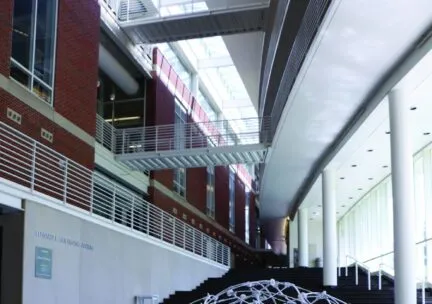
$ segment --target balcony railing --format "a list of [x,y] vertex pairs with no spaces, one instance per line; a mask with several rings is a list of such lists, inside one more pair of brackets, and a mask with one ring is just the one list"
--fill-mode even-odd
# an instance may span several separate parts
[[261,129],[260,124],[270,126],[270,118],[250,118],[246,119],[241,119],[233,123],[245,126],[238,132],[233,132],[229,126],[233,122],[228,120],[194,123],[163,125],[150,126],[117,130],[115,142],[116,143],[115,154],[123,154],[152,151],[153,152],[175,150],[186,150],[198,148],[233,147],[234,146],[260,144],[269,144],[270,140],[267,132],[271,128],[263,126]]
[[188,251],[226,266],[230,266],[230,248],[146,201],[132,191],[101,175],[93,172],[87,168],[71,160],[5,124],[0,121],[0,177],[25,187],[28,192],[68,207],[76,207],[84,213],[90,215],[132,231],[138,234],[162,241],[171,245]]
[[229,11],[242,10],[266,7],[269,7],[269,0],[250,0],[246,2],[237,0],[220,1],[190,0],[175,1],[157,0],[117,0],[118,4],[117,9],[119,21],[125,22],[138,20],[144,23],[157,21],[162,18],[175,17],[196,14],[210,14],[223,11]]

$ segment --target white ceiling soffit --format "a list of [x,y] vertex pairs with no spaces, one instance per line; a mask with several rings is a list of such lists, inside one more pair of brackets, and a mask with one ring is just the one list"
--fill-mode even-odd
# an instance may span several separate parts
[[[391,168],[388,110],[388,101],[386,97],[369,116],[331,161],[328,166],[336,170],[337,182],[337,205],[338,219],[344,215],[368,192],[390,174]],[[432,50],[406,75],[397,86],[406,91],[409,102],[406,109],[410,111],[411,122],[411,136],[413,153],[418,152],[432,141],[432,121],[430,117],[432,110],[432,56]],[[300,208],[309,208],[310,220],[320,220],[322,216],[321,178],[319,178],[310,190]]]
[[372,6],[368,0],[353,0],[349,1],[334,1],[329,9],[322,26],[309,52],[285,107],[274,139],[272,152],[267,162],[262,180],[260,196],[262,218],[278,217],[288,214],[299,189],[309,175],[315,163],[338,136],[374,88],[383,78],[428,27],[432,20],[432,2],[428,0],[402,1],[386,0],[375,1]]
[[224,41],[239,74],[247,91],[252,103],[258,112],[259,88],[263,45],[264,39],[264,32],[253,32],[255,33],[240,34],[225,36],[223,36]]

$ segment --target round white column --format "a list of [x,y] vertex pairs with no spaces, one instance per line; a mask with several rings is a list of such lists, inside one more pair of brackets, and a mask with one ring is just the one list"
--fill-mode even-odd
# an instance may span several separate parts
[[322,172],[322,185],[323,207],[323,281],[323,286],[337,286],[337,230],[336,207],[336,189],[335,174],[333,170],[327,169]]
[[389,104],[389,111],[391,138],[392,191],[393,199],[393,225],[394,247],[395,289],[395,304],[412,304],[416,303],[416,282],[415,269],[416,253],[414,237],[415,233],[414,195],[413,188],[413,157],[410,136],[409,104],[404,96],[402,91],[394,90],[388,94]]
[[299,210],[298,223],[298,232],[299,262],[299,266],[302,267],[309,267],[309,253],[308,248],[309,250],[308,231],[308,210],[309,209],[305,208]]

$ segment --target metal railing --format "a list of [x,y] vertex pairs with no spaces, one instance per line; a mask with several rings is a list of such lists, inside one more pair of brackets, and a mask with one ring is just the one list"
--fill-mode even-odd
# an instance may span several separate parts
[[159,299],[159,297],[155,295],[150,295],[148,296],[137,296],[136,295],[134,304],[144,304],[148,303],[153,304],[158,303]]
[[230,266],[230,248],[146,201],[132,191],[101,175],[96,173],[16,130],[0,121],[0,177],[25,187],[29,193],[49,198],[55,203],[76,207],[84,213],[126,228],[138,234],[146,235],[224,265]]
[[355,258],[347,254],[346,259],[345,272],[345,276],[348,276],[348,270],[349,260],[350,260],[354,261],[355,269],[355,284],[358,285],[358,267],[359,265],[364,268],[367,272],[368,282],[368,290],[371,290],[371,272],[368,266],[361,262]]
[[102,145],[107,149],[113,153],[114,153],[116,144],[115,142],[116,136],[116,130],[112,125],[104,120],[101,116],[97,115],[96,116],[96,130],[95,137],[96,141]]
[[[394,277],[394,268],[391,266],[387,265],[383,263],[380,263],[378,273],[378,289],[381,290],[382,288],[382,279],[383,273],[387,273],[389,276]],[[419,282],[421,283],[422,303],[423,304],[427,303],[426,302],[426,283],[425,279],[421,279],[417,278],[417,282]],[[390,269],[390,270],[392,273],[386,272],[384,269]]]
[[[115,142],[116,145],[115,150],[115,154],[123,154],[153,151],[151,152],[177,150],[187,150],[195,148],[206,148],[235,146],[251,144],[269,143],[267,131],[269,132],[270,118],[248,118],[237,121],[245,126],[243,130],[237,133],[230,130],[228,120],[204,122],[179,124],[161,125],[122,129],[117,130]],[[265,125],[260,129],[261,122]]]
[[256,8],[265,8],[269,6],[269,0],[251,0],[247,2],[235,0],[221,1],[190,0],[175,1],[153,0],[118,0],[117,12],[119,21],[126,22],[139,20],[143,22],[153,22],[163,18],[186,15],[197,14],[209,14],[220,11],[253,9]]

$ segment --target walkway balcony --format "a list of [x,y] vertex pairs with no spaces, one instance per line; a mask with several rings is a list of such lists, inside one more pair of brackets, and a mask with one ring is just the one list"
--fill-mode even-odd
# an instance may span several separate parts
[[203,37],[215,36],[264,30],[267,11],[269,6],[269,0],[104,0],[116,16],[120,25],[136,43],[153,43],[166,42]]
[[[271,143],[269,118],[257,118],[241,119],[234,121],[227,120],[207,122],[151,126],[138,128],[122,129],[115,129],[98,116],[97,140],[116,155],[117,160],[124,163],[132,169],[141,171],[167,169],[215,166],[238,164],[254,164],[264,162],[266,156]],[[232,125],[239,126],[239,130],[233,131]]]

